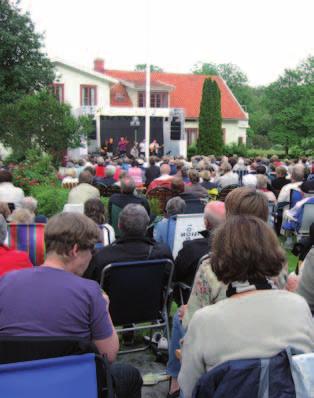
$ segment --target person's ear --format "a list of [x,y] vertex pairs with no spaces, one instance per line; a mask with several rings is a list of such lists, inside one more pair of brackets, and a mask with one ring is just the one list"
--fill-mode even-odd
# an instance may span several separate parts
[[70,249],[70,253],[69,254],[74,257],[76,257],[78,255],[79,249],[78,245],[75,243],[71,250]]

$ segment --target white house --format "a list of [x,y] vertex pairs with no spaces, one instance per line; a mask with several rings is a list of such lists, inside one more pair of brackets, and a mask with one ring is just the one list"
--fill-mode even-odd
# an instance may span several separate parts
[[[98,148],[111,136],[116,144],[120,136],[126,136],[130,142],[139,141],[144,138],[145,130],[145,72],[139,71],[122,71],[105,69],[105,62],[101,59],[95,59],[93,70],[89,70],[57,60],[54,61],[57,77],[54,83],[54,92],[58,99],[69,103],[73,108],[75,115],[90,114],[94,115],[96,123],[96,130],[94,146],[91,150]],[[155,139],[164,146],[164,153],[170,152],[174,155],[185,155],[187,146],[195,141],[198,135],[198,118],[203,84],[206,76],[190,74],[181,74],[155,72],[151,73],[151,96],[150,100],[151,140]],[[245,143],[248,124],[248,115],[242,108],[222,78],[215,76],[211,76],[217,83],[221,93],[222,117],[222,125],[225,143]],[[138,116],[139,126],[132,125],[133,116]]]

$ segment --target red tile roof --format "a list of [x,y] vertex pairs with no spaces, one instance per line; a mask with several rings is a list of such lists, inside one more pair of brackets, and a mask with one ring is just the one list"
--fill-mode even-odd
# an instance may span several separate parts
[[[185,108],[185,118],[198,118],[199,114],[202,91],[204,80],[209,76],[189,74],[177,74],[171,73],[153,72],[151,75],[151,84],[157,86],[161,84],[171,85],[175,87],[173,89],[170,93],[170,107],[175,108]],[[225,119],[248,120],[246,114],[224,81],[218,76],[211,76],[212,79],[216,81],[221,92],[222,118]],[[136,85],[142,84],[145,79],[145,72],[133,71],[107,70],[106,68],[105,73],[108,75],[116,78],[134,83]]]

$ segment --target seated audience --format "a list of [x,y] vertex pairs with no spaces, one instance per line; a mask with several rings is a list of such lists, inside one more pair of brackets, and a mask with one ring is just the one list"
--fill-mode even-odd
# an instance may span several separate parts
[[29,196],[24,198],[21,203],[21,208],[28,209],[33,216],[34,218],[34,223],[47,223],[47,217],[43,215],[36,215],[37,208],[38,202],[34,197]]
[[[99,230],[95,223],[83,215],[71,213],[61,213],[50,219],[45,230],[45,237],[47,257],[45,262],[42,266],[7,274],[1,279],[0,288],[0,336],[73,337],[81,338],[94,343],[101,355],[106,355],[110,362],[114,362],[119,348],[119,340],[108,311],[109,299],[100,289],[97,283],[80,277],[85,271],[92,256],[91,253],[99,235]],[[112,364],[111,371],[115,384],[117,397],[129,397],[140,398],[140,393],[142,381],[138,371],[133,367],[122,364]],[[128,376],[132,377],[131,381]]]
[[174,249],[173,248],[176,220],[174,216],[178,214],[183,214],[186,208],[186,204],[184,200],[177,196],[167,200],[165,211],[167,216],[157,223],[154,227],[153,235],[155,240],[159,242],[163,243],[169,246],[170,250]]
[[[233,216],[227,219],[226,223],[217,229],[212,244],[211,265],[219,281],[227,287],[227,298],[213,306],[208,306],[196,312],[191,320],[183,342],[181,370],[179,376],[179,384],[185,398],[190,398],[194,387],[200,376],[214,367],[230,360],[257,358],[265,358],[273,356],[289,346],[304,353],[308,353],[314,350],[314,333],[312,316],[308,306],[304,299],[290,292],[275,289],[270,279],[279,275],[285,263],[285,256],[273,231],[260,219],[250,216]],[[246,237],[259,237],[258,241]]]
[[4,218],[7,222],[8,221],[11,214],[11,211],[7,203],[3,202],[0,202],[0,213]]
[[7,236],[7,225],[6,221],[2,215],[0,215],[0,277],[6,273],[11,271],[18,270],[26,268],[30,268],[33,266],[29,258],[27,253],[22,251],[18,251],[10,248],[4,244]]
[[103,248],[94,255],[84,276],[100,283],[101,273],[104,267],[109,264],[114,262],[129,261],[167,258],[172,259],[172,255],[170,250],[166,244],[156,242],[146,237],[146,231],[149,224],[149,217],[146,211],[142,205],[133,203],[124,207],[119,216],[119,228],[123,236],[118,239],[112,244]]
[[212,183],[213,176],[214,178],[215,172],[214,170],[210,165],[209,170],[203,170],[200,172],[200,176],[202,179],[201,186],[205,188],[208,191],[212,190],[217,188],[217,183],[213,182]]
[[116,183],[116,179],[115,181],[114,177],[116,169],[115,166],[111,165],[107,165],[105,171],[105,177],[97,177],[97,175],[94,179],[94,182],[97,184],[101,184],[107,186],[111,186]]
[[103,157],[98,157],[97,160],[97,164],[95,168],[95,176],[97,177],[104,178],[105,176],[105,162]]
[[[312,246],[308,252],[305,258],[298,287],[296,292],[301,295],[307,302],[313,315],[314,313],[314,288],[313,290],[314,282],[314,247]],[[313,243],[313,237],[312,240]]]
[[34,223],[34,214],[31,213],[28,209],[22,208],[16,208],[12,213],[10,217],[10,223],[19,224],[30,224]]
[[68,204],[83,204],[86,200],[95,198],[96,199],[100,199],[100,193],[98,189],[92,185],[93,179],[93,175],[86,169],[80,173],[79,180],[79,184],[75,187],[70,190],[68,197]]
[[298,164],[294,166],[293,165],[291,176],[291,183],[289,183],[283,186],[280,191],[278,198],[278,203],[289,203],[290,199],[290,193],[291,189],[299,190],[300,185],[301,185],[304,178],[304,166],[299,164]]
[[171,189],[173,193],[173,194],[178,196],[185,201],[186,205],[186,208],[185,213],[189,214],[194,213],[202,213],[204,210],[204,202],[202,202],[200,198],[196,196],[195,195],[194,193],[185,191],[185,186],[184,181],[180,178],[176,177],[175,176],[171,182]]
[[72,168],[66,168],[64,172],[65,174],[64,178],[62,180],[62,186],[71,185],[69,186],[74,186],[78,184],[78,181],[76,169],[71,167]]
[[197,197],[198,198],[208,198],[208,190],[201,185],[200,183],[200,179],[199,172],[195,169],[190,169],[188,174],[191,184],[192,185],[186,185],[185,188],[185,192],[190,193]]
[[127,176],[122,178],[120,184],[121,193],[116,193],[112,195],[109,200],[109,206],[108,204],[109,212],[109,219],[111,225],[112,209],[113,204],[121,209],[123,209],[127,205],[131,203],[140,204],[145,208],[148,214],[150,214],[150,209],[148,201],[145,197],[136,196],[134,193],[136,188],[134,180],[131,177]]
[[185,241],[181,250],[179,251],[175,261],[175,280],[183,282],[189,285],[192,285],[194,280],[195,274],[199,260],[205,255],[210,252],[210,237],[213,230],[225,220],[225,203],[218,201],[211,201],[205,206],[204,213],[204,218],[205,230],[199,232],[203,237],[201,238]]
[[171,182],[173,178],[170,174],[171,169],[169,165],[165,163],[161,165],[160,170],[160,177],[155,178],[149,185],[147,191],[148,192],[155,188],[160,187],[170,188],[171,186]]
[[15,204],[15,208],[21,207],[20,206],[21,201],[24,197],[24,193],[22,189],[18,187],[15,187],[12,182],[13,180],[12,174],[8,170],[2,169],[0,171],[0,202],[11,203]]
[[105,246],[109,245],[115,241],[115,233],[113,227],[107,223],[107,213],[104,205],[100,199],[88,199],[84,204],[84,214],[95,222],[100,228],[102,232],[100,238],[100,242]]
[[283,186],[287,185],[288,184],[292,181],[286,178],[287,174],[287,169],[283,166],[279,166],[275,168],[276,174],[276,178],[273,179],[271,183],[273,190],[277,198],[279,194],[279,193]]
[[261,174],[257,174],[256,177],[256,188],[258,191],[263,193],[266,197],[268,201],[268,202],[275,203],[276,203],[276,198],[274,193],[267,188],[268,182],[268,180],[266,176]]
[[136,187],[137,186],[142,186],[143,184],[143,177],[142,170],[139,166],[139,165],[138,161],[134,160],[132,162],[132,166],[128,171],[128,175],[134,179]]
[[231,164],[226,161],[221,164],[219,169],[221,174],[217,179],[216,181],[218,185],[221,189],[231,185],[238,185],[239,183],[239,178],[238,174],[233,172],[232,169]]

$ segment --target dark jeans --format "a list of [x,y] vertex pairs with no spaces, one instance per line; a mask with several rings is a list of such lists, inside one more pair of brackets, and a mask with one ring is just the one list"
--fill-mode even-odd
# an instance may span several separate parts
[[138,369],[129,364],[119,363],[115,363],[111,365],[111,372],[113,380],[115,393],[118,398],[141,398],[141,389],[143,382],[142,378]]

